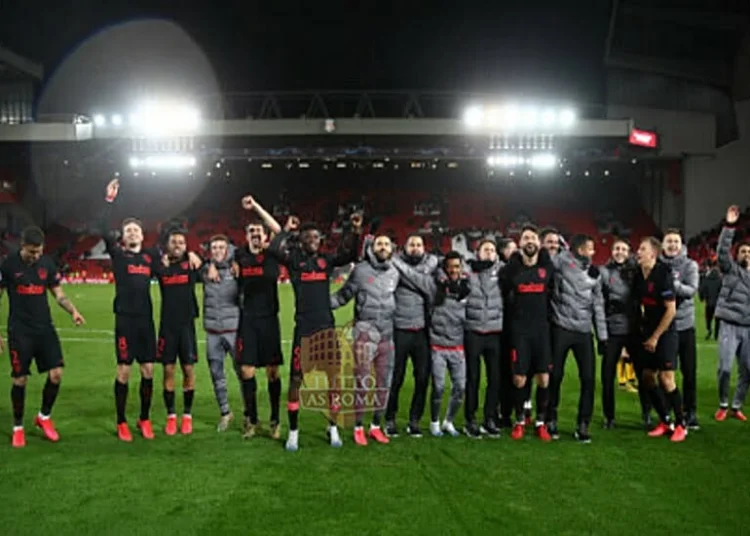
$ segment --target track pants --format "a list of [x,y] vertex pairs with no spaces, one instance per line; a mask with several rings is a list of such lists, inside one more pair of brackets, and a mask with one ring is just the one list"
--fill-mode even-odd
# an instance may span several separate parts
[[386,408],[394,369],[394,346],[392,333],[380,333],[380,338],[378,342],[371,342],[371,335],[368,330],[361,330],[359,324],[355,324],[353,332],[355,365],[354,369],[355,379],[355,417],[357,424],[361,425],[363,412],[371,409],[373,413],[373,423],[379,425],[381,416]]
[[414,386],[409,413],[409,422],[418,423],[424,412],[426,402],[427,390],[431,369],[430,348],[426,329],[412,331],[396,329],[394,333],[395,357],[393,374],[385,417],[387,421],[395,421],[398,412],[399,394],[404,381],[407,359],[411,356]]
[[684,412],[689,415],[696,413],[697,401],[697,358],[696,335],[695,328],[689,328],[678,332],[678,358],[683,380],[682,392]]
[[627,349],[638,380],[638,388],[642,414],[647,415],[651,408],[648,391],[642,378],[643,365],[639,350],[637,337],[630,335],[610,335],[603,358],[601,368],[602,397],[603,413],[606,420],[615,420],[615,389],[617,367],[623,348]]
[[719,357],[718,372],[719,400],[720,406],[724,408],[728,407],[731,370],[735,357],[738,361],[738,380],[732,405],[733,409],[740,409],[744,403],[750,384],[750,326],[742,326],[724,321],[720,324],[719,345]]
[[232,359],[232,363],[235,363],[235,354],[236,332],[220,333],[213,333],[207,332],[206,347],[207,362],[210,372],[216,400],[219,406],[222,415],[226,415],[230,412],[227,388],[227,381],[225,373],[224,364],[226,356],[229,355]]
[[595,391],[595,370],[594,351],[592,334],[575,332],[554,326],[552,330],[552,352],[553,366],[550,385],[550,400],[549,421],[557,421],[561,387],[564,377],[564,367],[568,352],[572,350],[579,371],[580,387],[577,423],[590,423],[593,411]]
[[440,412],[445,385],[446,371],[450,374],[451,384],[451,395],[445,420],[452,422],[456,415],[463,401],[466,381],[466,364],[463,346],[447,347],[432,345],[432,385],[431,408],[431,422],[438,422],[440,418]]
[[467,423],[474,422],[479,403],[480,382],[481,374],[481,359],[483,356],[487,379],[487,386],[485,393],[483,412],[483,422],[494,421],[498,402],[501,360],[501,333],[481,333],[466,331],[464,339],[464,343],[466,359],[466,370],[467,380],[466,385],[465,418]]
[[511,360],[511,345],[509,340],[508,329],[501,334],[501,355],[499,387],[499,412],[500,423],[504,419],[510,420],[512,416],[514,404],[514,393],[513,374]]

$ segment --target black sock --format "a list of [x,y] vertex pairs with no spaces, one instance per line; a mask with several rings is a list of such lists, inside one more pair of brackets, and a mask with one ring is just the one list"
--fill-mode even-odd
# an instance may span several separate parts
[[167,391],[166,388],[163,392],[163,398],[168,415],[176,415],[175,404],[175,391]]
[[50,381],[49,377],[48,377],[43,390],[41,413],[45,417],[50,415],[59,391],[60,387],[59,383],[56,384]]
[[279,423],[281,384],[281,378],[277,378],[273,380],[269,380],[268,385],[268,390],[271,408],[271,422]]
[[12,402],[14,426],[23,426],[24,409],[25,401],[25,386],[13,385],[11,391],[11,398]]
[[536,403],[536,408],[537,422],[542,423],[546,422],[546,412],[548,404],[549,398],[549,387],[542,387],[537,384],[535,397]]
[[290,431],[296,431],[298,428],[298,419],[299,409],[288,409],[288,415],[289,425]]
[[119,424],[126,422],[126,409],[128,393],[128,383],[121,383],[116,378],[114,385],[114,391],[116,404],[117,422]]
[[194,389],[184,389],[183,392],[184,409],[183,412],[184,415],[191,415],[193,403],[194,395]]
[[668,399],[676,418],[676,424],[684,426],[685,422],[682,404],[682,398],[679,390],[676,386],[673,391],[665,394]]
[[652,405],[660,419],[664,423],[669,422],[669,418],[666,409],[665,398],[664,400],[663,392],[658,387],[654,387],[650,389],[649,394],[651,399]]
[[145,421],[149,420],[153,388],[153,379],[149,378],[142,378],[140,386],[141,407],[140,416],[140,420]]
[[374,426],[379,427],[381,423],[381,413],[378,411],[373,414],[372,423]]
[[257,382],[255,377],[242,380],[242,390],[245,407],[244,415],[250,419],[251,423],[256,424],[258,420],[256,395],[257,389]]
[[527,395],[525,386],[520,388],[514,386],[514,399],[517,423],[523,423],[525,419],[524,416],[524,406],[526,399],[526,395]]

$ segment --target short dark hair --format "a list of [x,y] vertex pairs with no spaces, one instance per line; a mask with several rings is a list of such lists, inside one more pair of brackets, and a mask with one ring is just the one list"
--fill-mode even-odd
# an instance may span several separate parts
[[123,229],[127,226],[131,224],[136,224],[143,232],[144,228],[143,224],[140,219],[133,217],[128,217],[123,220],[121,224],[121,229]]
[[258,219],[254,219],[247,223],[245,227],[245,232],[247,232],[248,231],[250,226],[260,226],[262,227],[265,234],[270,234],[270,229],[262,220]]
[[486,237],[481,239],[478,243],[477,248],[477,252],[484,244],[488,243],[492,244],[497,249],[498,245],[497,242],[492,238]]
[[670,227],[664,232],[663,237],[666,237],[667,235],[674,234],[680,237],[681,241],[683,238],[682,233],[680,229],[674,227]]
[[222,234],[218,234],[212,236],[209,241],[209,245],[215,242],[222,241],[228,244],[229,246],[229,239],[226,235]]
[[462,254],[457,251],[453,250],[447,253],[443,259],[443,267],[447,266],[448,261],[456,259],[463,262],[463,258]]
[[318,227],[315,223],[311,222],[306,222],[300,226],[300,233],[308,231],[314,231],[312,230],[318,231]]
[[739,250],[739,248],[746,247],[750,247],[750,236],[749,238],[745,238],[739,242],[737,246],[737,250]]
[[551,226],[547,226],[547,227],[542,228],[540,232],[538,232],[541,241],[542,240],[547,236],[547,235],[552,234],[560,235],[560,233],[556,228]]
[[588,242],[593,242],[593,238],[591,236],[584,234],[575,234],[571,239],[570,245],[570,249],[572,252],[576,252]]
[[526,223],[521,229],[521,234],[522,234],[527,231],[529,231],[539,235],[539,230],[537,226],[531,223]]
[[630,248],[631,246],[628,240],[623,237],[617,236],[613,238],[612,246],[614,247],[615,244],[619,243],[623,243],[629,247]]
[[407,235],[405,243],[406,243],[412,238],[417,238],[421,240],[424,246],[424,239],[422,235],[416,232],[412,232]]
[[513,239],[509,238],[502,238],[498,241],[497,246],[500,251],[501,251],[505,249],[509,246],[509,244],[514,242]]
[[654,250],[654,251],[658,253],[661,249],[661,241],[655,237],[653,236],[648,236],[643,238],[642,237],[641,243],[647,242]]
[[173,227],[175,228],[169,228],[166,233],[166,238],[168,239],[173,236],[176,235],[181,235],[187,237],[187,233],[188,235],[187,229],[182,228],[178,227]]
[[22,230],[21,241],[22,245],[29,246],[43,246],[45,239],[45,235],[41,228],[35,226],[31,226],[26,228]]

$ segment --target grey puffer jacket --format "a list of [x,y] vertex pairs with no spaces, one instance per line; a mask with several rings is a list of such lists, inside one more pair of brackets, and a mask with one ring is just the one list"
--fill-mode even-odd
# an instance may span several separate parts
[[553,293],[550,301],[552,314],[552,322],[559,327],[570,331],[582,333],[591,333],[592,322],[596,329],[597,338],[602,341],[606,341],[608,336],[602,288],[602,279],[598,269],[586,262],[581,261],[568,251],[562,250],[556,255],[550,258],[555,268]]
[[674,284],[677,301],[677,310],[674,322],[676,331],[683,331],[695,327],[695,314],[694,297],[698,290],[699,286],[699,272],[697,263],[687,256],[687,249],[684,245],[681,251],[677,256],[671,258],[664,255],[660,255],[660,260],[670,266],[675,277]]
[[395,291],[399,282],[399,271],[388,261],[380,262],[369,247],[365,254],[365,260],[356,264],[343,287],[331,296],[331,308],[336,309],[355,299],[354,317],[356,322],[366,322],[379,331],[381,337],[389,338],[393,337],[393,324],[396,308]]
[[502,293],[499,281],[499,273],[504,264],[499,260],[483,270],[481,261],[469,261],[469,275],[471,292],[468,298],[466,313],[466,330],[479,333],[501,332],[503,327],[503,315],[504,311]]
[[744,326],[750,326],[750,271],[737,263],[731,256],[731,248],[735,232],[734,228],[724,227],[721,232],[718,244],[718,262],[720,269],[724,275],[721,289],[715,312],[715,316],[723,321]]
[[451,286],[443,273],[427,275],[420,273],[410,265],[399,258],[394,258],[392,262],[400,273],[402,280],[406,280],[424,294],[429,305],[430,313],[430,323],[429,336],[431,345],[443,347],[454,347],[463,346],[466,317],[466,309],[471,288],[468,274],[464,273],[456,285]]
[[619,264],[612,260],[607,264],[599,268],[601,275],[608,335],[613,336],[627,335],[631,334],[634,305],[632,297],[632,280],[637,266],[633,259],[627,259],[624,263]]
[[[423,293],[407,280],[401,278],[395,292],[396,308],[394,322],[396,329],[414,331],[424,329],[426,325],[427,304]],[[438,268],[438,260],[436,256],[427,253],[418,264],[414,265],[404,262],[417,272],[423,275],[433,275]],[[405,258],[402,253],[393,256],[403,261]]]
[[204,283],[203,316],[204,329],[209,332],[216,333],[232,332],[238,330],[240,315],[240,296],[238,283],[231,272],[231,257],[225,261],[216,265],[222,280],[217,283],[207,280],[207,270],[209,263],[205,263],[205,268],[202,273],[202,279]]

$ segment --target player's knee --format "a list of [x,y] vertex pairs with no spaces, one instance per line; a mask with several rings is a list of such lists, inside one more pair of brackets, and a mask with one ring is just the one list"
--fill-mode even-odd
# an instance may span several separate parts
[[268,380],[273,381],[277,380],[279,377],[279,370],[277,366],[270,366],[266,368],[266,375],[268,379]]
[[153,377],[153,364],[151,363],[145,363],[140,365],[140,368],[141,376],[146,379],[152,379]]
[[675,389],[675,385],[674,372],[672,371],[662,371],[660,374],[660,380],[662,385],[667,392],[671,392]]
[[546,388],[549,386],[549,375],[547,374],[537,374],[536,377],[536,382],[539,387]]
[[241,368],[241,374],[243,379],[248,380],[254,378],[256,373],[256,370],[254,366],[243,365]]
[[525,387],[526,381],[526,376],[520,375],[514,375],[513,378],[513,382],[514,386],[518,389],[521,389]]
[[54,384],[58,384],[61,383],[63,373],[63,369],[61,368],[57,368],[50,370],[48,374],[49,381]]
[[23,387],[25,387],[29,378],[26,376],[20,376],[22,377],[16,377],[12,378],[12,382],[14,386]]

